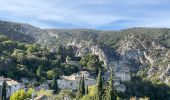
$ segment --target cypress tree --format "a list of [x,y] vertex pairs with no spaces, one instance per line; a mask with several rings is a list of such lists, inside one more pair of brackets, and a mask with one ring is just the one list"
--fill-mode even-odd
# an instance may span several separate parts
[[4,80],[2,88],[1,100],[7,100],[6,95],[6,80]]
[[57,78],[56,73],[53,78],[52,88],[53,90],[53,94],[55,94],[59,92],[59,90],[57,82]]
[[86,86],[86,95],[89,93],[88,86]]
[[81,88],[82,86],[82,92],[84,96],[85,94],[85,85],[84,74],[82,77],[82,84]]
[[101,72],[101,70],[99,70],[97,81],[96,90],[95,100],[103,100],[102,97],[103,99],[102,94],[103,96],[103,82]]
[[106,97],[106,100],[116,100],[116,93],[115,89],[113,85],[114,74],[112,68],[111,70],[109,83],[108,90]]
[[83,76],[80,78],[79,85],[77,93],[76,98],[78,100],[83,97],[84,94],[85,96],[85,89],[84,76]]

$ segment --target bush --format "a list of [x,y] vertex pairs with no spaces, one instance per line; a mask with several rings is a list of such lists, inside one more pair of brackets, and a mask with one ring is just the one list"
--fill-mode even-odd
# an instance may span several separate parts
[[22,89],[17,91],[11,95],[10,100],[26,100],[30,98],[31,99],[33,91],[33,89],[28,89],[30,90],[26,91]]

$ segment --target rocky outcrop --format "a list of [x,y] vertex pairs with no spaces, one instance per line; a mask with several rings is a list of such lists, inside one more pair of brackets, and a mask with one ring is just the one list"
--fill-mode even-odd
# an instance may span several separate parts
[[152,66],[148,71],[147,73],[148,77],[152,77],[159,69],[158,66]]
[[90,53],[96,55],[98,55],[100,60],[103,61],[106,66],[108,65],[108,58],[107,58],[105,53],[99,45],[96,45],[90,42],[84,41],[78,41],[74,40],[70,42],[66,45],[69,46],[73,46],[77,48],[76,55],[76,56],[80,56],[80,57],[85,55],[86,54]]
[[168,66],[166,70],[159,76],[160,80],[168,84],[170,81],[170,64],[168,64]]
[[7,36],[12,39],[20,42],[37,43],[41,44],[42,46],[46,46],[50,49],[54,50],[58,45],[62,45],[67,46],[71,45],[77,48],[76,53],[77,56],[82,56],[88,53],[91,53],[99,56],[100,60],[101,60],[109,67],[107,68],[118,67],[122,68],[123,64],[126,65],[135,73],[142,69],[148,68],[150,69],[146,72],[148,76],[147,77],[151,78],[155,75],[157,76],[161,76],[159,79],[164,82],[169,79],[168,72],[168,68],[167,64],[170,64],[170,30],[162,28],[134,28],[118,31],[102,31],[86,29],[47,29],[42,29],[26,24],[0,21],[0,33]]

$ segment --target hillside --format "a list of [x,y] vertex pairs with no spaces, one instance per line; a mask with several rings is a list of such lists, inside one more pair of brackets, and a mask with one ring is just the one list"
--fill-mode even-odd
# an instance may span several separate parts
[[42,29],[26,24],[17,23],[1,21],[0,24],[0,33],[8,37],[13,40],[21,42],[32,43],[38,43],[44,46],[48,46],[51,50],[55,50],[59,45],[70,46],[70,45],[75,47],[75,54],[78,56],[83,56],[88,53],[95,54],[99,56],[100,60],[104,61],[105,65],[109,68],[112,67],[116,68],[125,65],[131,68],[131,72],[140,76],[144,78],[147,78],[152,81],[157,82],[162,81],[169,85],[170,79],[170,29],[162,28],[133,28],[117,31],[106,31],[86,29]]
[[65,67],[65,64],[61,64],[63,63],[61,58],[62,58],[63,55],[59,54],[56,50],[56,52],[51,52],[49,49],[41,47],[40,45],[36,44],[30,44],[13,41],[6,37],[7,36],[0,35],[0,76],[2,76],[18,80],[23,79],[21,78],[35,79],[39,80],[41,82],[45,80],[46,79],[52,79],[51,73],[52,75],[54,72],[57,73],[58,76],[63,75],[68,75],[78,71],[78,68],[77,67],[68,65],[69,66]]

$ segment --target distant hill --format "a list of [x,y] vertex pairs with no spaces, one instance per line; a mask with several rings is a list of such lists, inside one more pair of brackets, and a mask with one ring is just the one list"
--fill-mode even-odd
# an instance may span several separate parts
[[68,46],[70,45],[76,47],[76,56],[82,56],[86,53],[92,53],[98,55],[102,61],[103,60],[107,67],[119,67],[123,66],[122,63],[127,65],[127,66],[131,67],[131,71],[143,77],[147,78],[151,80],[158,80],[169,84],[170,78],[170,40],[170,29],[162,28],[133,28],[117,31],[106,31],[87,29],[41,29],[28,24],[16,23],[12,22],[0,21],[0,33],[16,41],[30,43],[38,43],[43,46],[47,46],[53,50],[60,45]]

